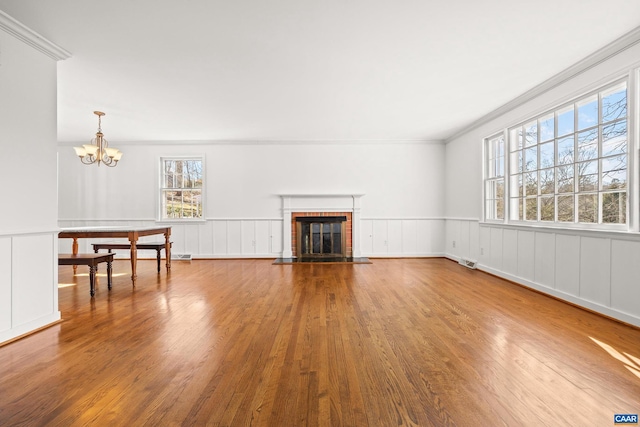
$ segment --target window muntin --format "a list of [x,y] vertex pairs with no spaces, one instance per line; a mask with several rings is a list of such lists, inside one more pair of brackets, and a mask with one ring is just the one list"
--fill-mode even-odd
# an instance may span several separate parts
[[628,165],[627,120],[627,84],[623,82],[611,86],[509,130],[509,219],[513,221],[597,224],[627,224],[627,169]]
[[485,219],[490,220],[504,220],[505,214],[504,200],[505,190],[505,142],[503,134],[485,141],[486,158],[485,201]]
[[160,220],[202,219],[203,215],[203,202],[202,198],[203,180],[203,158],[162,158],[161,163]]

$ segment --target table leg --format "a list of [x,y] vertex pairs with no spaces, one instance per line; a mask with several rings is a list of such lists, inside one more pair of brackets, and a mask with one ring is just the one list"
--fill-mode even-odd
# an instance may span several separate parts
[[90,272],[90,296],[93,297],[94,297],[95,293],[95,266],[91,265],[89,266]]
[[107,274],[108,286],[108,290],[111,290],[112,288],[112,263],[109,259],[107,262]]
[[[78,238],[73,237],[72,249],[72,253],[73,255],[77,255],[78,251]],[[77,269],[77,265],[73,265],[73,269],[74,275],[76,275]]]
[[137,277],[136,271],[137,259],[137,252],[136,239],[134,238],[130,238],[130,242],[131,246],[130,255],[132,274],[131,279],[135,286],[135,281]]
[[170,238],[171,230],[169,227],[165,232],[164,234],[165,238],[165,246],[166,266],[168,273],[171,267],[171,245]]

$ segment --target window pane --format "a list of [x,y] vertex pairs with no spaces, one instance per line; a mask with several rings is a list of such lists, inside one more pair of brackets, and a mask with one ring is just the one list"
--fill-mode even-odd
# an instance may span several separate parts
[[525,138],[525,144],[526,146],[530,146],[536,144],[537,144],[537,122],[534,122],[527,124],[524,126]]
[[553,195],[548,197],[540,197],[540,221],[555,221],[555,203]]
[[579,194],[578,197],[578,221],[584,223],[593,223],[597,222],[598,218],[598,211],[597,194]]
[[625,117],[627,116],[627,94],[626,87],[617,87],[602,94],[602,121],[603,123]]
[[575,149],[574,144],[574,136],[572,135],[558,140],[558,164],[569,164],[575,162],[574,151]]
[[557,115],[558,119],[558,136],[566,135],[574,132],[574,112],[573,105],[562,110],[558,111]]
[[538,160],[537,155],[538,151],[538,147],[534,146],[525,150],[524,160],[525,164],[525,170],[529,171],[538,169]]
[[496,176],[504,176],[504,157],[498,157],[500,158],[496,159]]
[[602,144],[602,155],[606,156],[623,153],[627,153],[627,124],[626,119],[603,127],[602,134],[603,143]]
[[523,218],[523,199],[521,198],[511,198],[510,201],[510,219],[515,220],[522,220]]
[[551,169],[544,169],[540,171],[539,180],[540,178],[540,194],[554,194],[555,190],[554,169],[550,168]]
[[486,218],[494,220],[503,219],[504,217],[504,204],[503,200],[499,199],[486,200]]
[[523,196],[523,179],[522,174],[515,174],[517,175],[512,175],[510,178],[510,195],[513,197]]
[[602,159],[602,169],[603,173],[602,180],[602,190],[621,189],[626,188],[627,176],[627,155],[618,156]]
[[504,197],[504,179],[498,179],[495,181],[496,189],[496,198],[501,199],[505,198]]
[[558,186],[558,193],[574,193],[574,165],[570,165],[566,166],[557,167],[556,171]]
[[532,221],[537,221],[537,209],[538,201],[537,197],[533,197],[535,198],[529,198],[525,199],[525,213],[526,215],[525,220]]
[[540,155],[540,167],[553,167],[555,162],[555,149],[554,142],[552,141],[547,143],[539,145]]
[[578,164],[578,187],[579,185],[578,191],[592,191],[598,189],[598,161],[591,161]]
[[514,151],[517,150],[522,149],[523,145],[523,133],[522,128],[518,127],[520,128],[512,129],[510,132],[510,151]]
[[603,223],[626,223],[626,192],[606,192],[602,194],[602,201]]
[[586,129],[586,128],[594,126],[598,124],[598,105],[597,96],[593,96],[581,102],[578,106],[578,130]]
[[565,195],[557,197],[558,205],[558,221],[569,222],[574,222],[574,195]]
[[179,218],[182,216],[181,203],[182,199],[181,192],[177,191],[163,191],[163,202],[164,212],[167,218]]
[[515,151],[510,154],[510,162],[511,172],[514,173],[518,172],[522,172],[523,162],[523,152],[520,150],[516,151]]
[[495,199],[496,195],[495,180],[490,180],[486,182],[485,187],[485,197],[488,199]]
[[555,128],[554,125],[554,118],[553,113],[549,116],[544,117],[539,120],[539,127],[540,141],[542,142],[552,140],[554,137]]
[[598,158],[598,133],[597,129],[592,129],[587,131],[581,132],[578,135],[578,160],[581,161]]
[[537,195],[538,193],[538,179],[537,172],[532,172],[524,174],[524,175],[526,186],[526,195]]

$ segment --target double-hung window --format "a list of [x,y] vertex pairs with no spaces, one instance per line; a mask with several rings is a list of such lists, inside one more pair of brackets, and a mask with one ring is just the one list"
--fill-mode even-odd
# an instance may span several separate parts
[[193,158],[161,158],[160,220],[190,219],[203,219],[203,158],[198,156]]
[[486,157],[485,170],[485,218],[488,220],[503,220],[505,212],[504,206],[505,186],[504,171],[505,173],[505,143],[504,136],[501,134],[488,139],[485,143],[485,153]]
[[[627,224],[628,156],[628,102],[626,80],[608,86],[549,112],[530,119],[519,125],[508,129],[508,151],[507,160],[508,178],[507,217],[510,222],[519,222],[576,226],[605,226]],[[493,170],[490,166],[485,171],[485,220],[501,219],[492,213],[498,204],[492,191]],[[496,138],[485,140],[485,162],[498,164],[500,157],[494,153],[493,145]]]

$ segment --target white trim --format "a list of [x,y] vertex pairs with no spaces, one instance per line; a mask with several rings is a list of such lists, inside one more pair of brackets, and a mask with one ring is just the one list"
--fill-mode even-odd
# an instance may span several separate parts
[[71,58],[71,53],[59,46],[55,44],[36,32],[30,29],[4,12],[0,10],[0,28],[17,39],[43,53],[56,61]]
[[542,94],[572,79],[620,53],[623,51],[632,47],[640,42],[640,27],[638,27],[605,46],[568,68],[498,108],[480,118],[456,132],[444,140],[446,144],[461,136],[509,112]]
[[[140,141],[118,141],[118,145],[122,146],[126,145],[145,146],[168,146],[177,144],[181,146],[192,145],[255,145],[262,146],[285,145],[293,145],[297,146],[306,145],[445,145],[445,141],[441,140],[397,140],[391,139],[387,140],[383,139],[379,140],[351,140],[347,139],[343,140],[339,139],[333,140],[307,140],[303,139],[297,140],[236,140],[230,139],[228,140],[183,140],[151,141],[146,140]],[[57,146],[74,146],[83,142],[77,141],[58,141]]]

